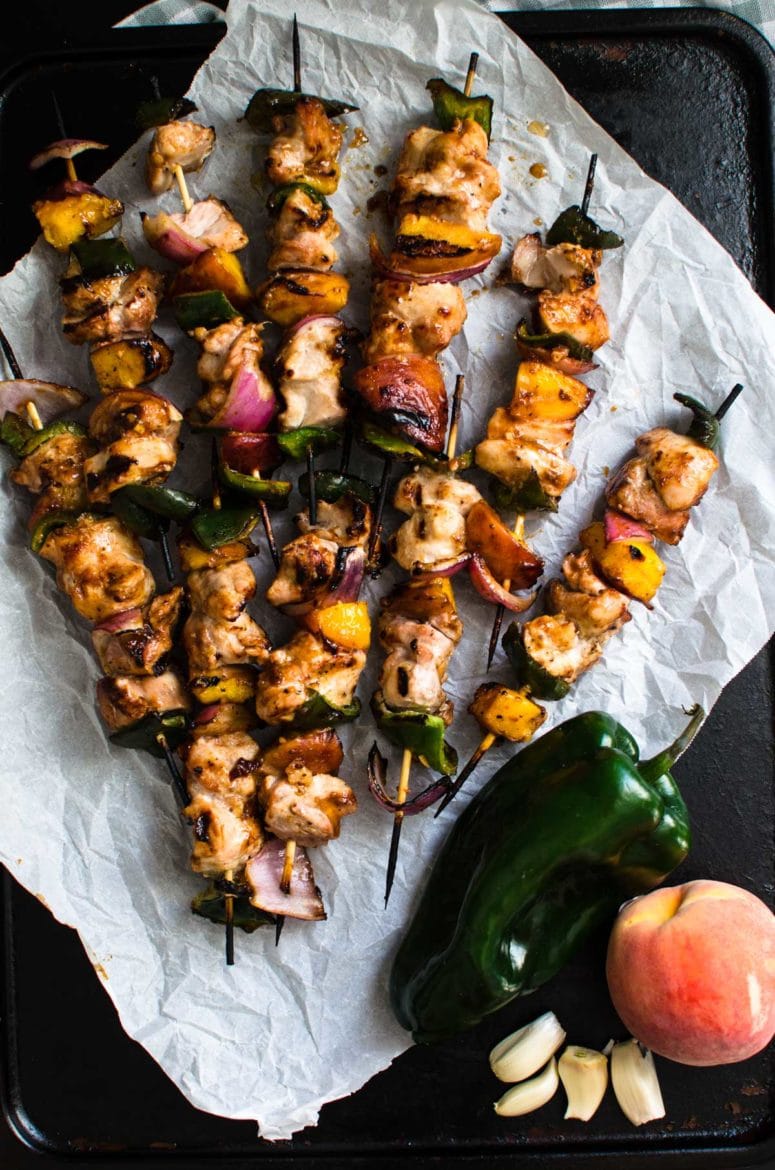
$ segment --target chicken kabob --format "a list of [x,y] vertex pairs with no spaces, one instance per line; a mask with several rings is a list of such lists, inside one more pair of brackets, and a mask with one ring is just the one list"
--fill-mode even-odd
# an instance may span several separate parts
[[521,625],[511,624],[502,641],[521,688],[518,693],[497,683],[479,687],[469,708],[486,735],[439,805],[437,816],[455,796],[487,751],[503,738],[520,743],[531,735],[521,736],[532,704],[537,728],[547,715],[534,699],[557,700],[565,696],[578,676],[601,658],[605,643],[630,619],[629,604],[634,599],[650,608],[667,568],[652,546],[655,539],[676,545],[682,537],[693,506],[700,502],[718,466],[719,423],[743,389],[738,383],[714,414],[695,399],[680,393],[673,397],[694,413],[687,435],[662,427],[652,429],[636,439],[637,456],[626,463],[611,479],[606,490],[607,507],[603,521],[594,522],[581,532],[582,550],[567,555],[562,566],[565,582],[555,578],[546,588],[547,613]]
[[369,245],[376,275],[372,292],[370,333],[363,347],[364,364],[354,380],[364,414],[360,438],[381,455],[384,462],[369,558],[374,576],[380,571],[377,553],[392,459],[447,470],[444,448],[448,416],[447,392],[437,356],[461,330],[467,314],[460,282],[484,270],[501,248],[501,237],[487,230],[487,215],[501,188],[497,170],[487,159],[493,99],[471,96],[478,54],[472,53],[463,92],[436,78],[428,82],[440,130],[422,126],[408,135],[401,151],[389,203],[398,225],[393,250],[386,258],[373,235]]
[[[146,389],[144,383],[167,371],[173,356],[164,342],[151,331],[165,284],[162,274],[136,264],[121,237],[90,238],[116,226],[124,206],[68,176],[66,183],[35,203],[33,208],[47,239],[56,250],[69,252],[68,266],[60,282],[64,312],[63,334],[73,345],[89,344],[92,368],[104,397],[91,416],[88,433],[102,448],[87,459],[85,484],[89,504],[109,506],[135,534],[160,541],[170,583],[175,578],[165,534],[170,519],[184,519],[197,507],[194,498],[161,486],[176,465],[178,435],[182,417],[170,401]],[[32,159],[34,169],[56,158],[65,158],[69,176],[76,174],[70,152],[95,145],[87,141],[63,139]],[[95,208],[102,209],[93,223],[88,214]]]
[[[191,427],[223,433],[214,455],[224,487],[240,496],[249,495],[260,516],[273,560],[279,560],[267,503],[284,503],[291,490],[290,483],[264,478],[281,464],[282,454],[275,440],[264,433],[277,410],[275,392],[263,369],[262,326],[245,319],[254,298],[236,253],[245,248],[250,239],[225,202],[212,195],[193,201],[184,175],[199,171],[216,146],[215,130],[187,118],[197,109],[189,100],[160,98],[157,87],[156,100],[140,108],[138,119],[144,129],[154,129],[146,157],[146,182],[151,193],[161,196],[177,184],[184,211],[142,216],[143,231],[150,245],[167,259],[181,265],[172,282],[170,294],[178,325],[202,346],[197,369],[207,389],[187,415]],[[250,525],[251,508],[228,506],[210,521],[220,530],[231,520],[235,536]]]
[[[512,401],[507,407],[498,407],[489,421],[486,438],[475,447],[475,463],[494,477],[496,503],[517,510],[515,533],[520,538],[524,530],[524,513],[531,508],[556,511],[562,493],[576,479],[576,470],[566,457],[578,419],[595,395],[577,376],[595,368],[593,353],[609,339],[608,321],[600,303],[598,270],[605,249],[622,247],[622,237],[600,228],[588,215],[598,155],[592,154],[581,206],[574,205],[563,211],[547,232],[545,245],[537,232],[523,236],[515,245],[507,280],[537,294],[538,333],[523,318],[517,329],[517,346],[520,358]],[[488,649],[487,670],[491,667],[502,627],[504,606],[497,607]]]

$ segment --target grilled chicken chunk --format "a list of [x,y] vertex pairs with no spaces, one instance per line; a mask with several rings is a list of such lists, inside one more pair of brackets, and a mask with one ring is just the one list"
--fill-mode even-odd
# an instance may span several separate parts
[[131,333],[140,334],[149,332],[158,311],[158,306],[165,290],[165,275],[146,267],[142,267],[126,275],[112,276],[92,280],[81,276],[68,282],[62,298],[64,306],[63,331],[66,338],[73,344],[114,340]]
[[72,523],[53,530],[42,545],[40,555],[54,564],[57,570],[57,584],[68,596],[78,613],[89,621],[98,622],[132,608],[140,608],[150,601],[154,591],[153,577],[144,562],[142,549],[136,537],[126,529],[116,517],[100,518],[84,513]]
[[85,436],[65,432],[54,436],[42,443],[30,454],[26,456],[10,474],[12,481],[34,493],[40,493],[50,487],[84,487],[84,463],[94,451],[94,444]]
[[382,700],[390,708],[397,710],[416,708],[440,715],[447,723],[451,722],[453,709],[443,690],[449,659],[462,634],[462,625],[456,614],[450,592],[441,578],[403,583],[382,601],[383,611],[379,620],[379,636],[381,645],[388,652],[380,673],[380,688],[374,696],[378,704]]
[[490,207],[502,190],[497,168],[487,160],[488,141],[486,133],[478,123],[467,119],[456,123],[450,131],[441,131],[422,126],[407,136],[400,154],[391,199],[396,216],[414,212],[457,223],[463,223],[475,230],[487,231],[487,217]]
[[606,487],[606,498],[610,507],[622,512],[645,525],[657,539],[671,545],[679,544],[691,515],[688,510],[673,511],[664,503],[649,474],[647,461],[643,456],[628,460],[615,474]]
[[169,190],[174,184],[174,168],[179,165],[185,173],[199,170],[215,146],[215,130],[190,121],[172,121],[155,129],[146,160],[146,181],[151,192],[157,196]]
[[270,145],[266,162],[266,172],[270,182],[276,187],[299,181],[311,180],[313,185],[328,193],[335,190],[339,175],[338,157],[342,146],[343,130],[328,117],[321,102],[315,98],[306,98],[297,103],[293,113],[274,120],[276,133]]
[[279,391],[286,407],[277,420],[282,431],[293,430],[302,426],[337,426],[346,417],[346,406],[341,385],[341,375],[346,357],[344,338],[347,329],[337,317],[323,317],[311,321],[291,333],[279,351],[276,361]]
[[123,437],[130,435],[142,438],[149,436],[161,437],[174,444],[177,440],[183,416],[168,399],[144,389],[137,388],[117,391],[102,399],[92,412],[89,422],[89,434],[102,446],[110,444]]
[[295,522],[302,533],[314,532],[323,539],[344,546],[358,546],[364,548],[369,544],[372,522],[372,511],[369,505],[354,497],[346,496],[333,503],[322,500],[317,501],[317,522],[313,527],[310,523],[308,511],[304,510],[295,517]]
[[538,442],[522,442],[517,445],[512,439],[488,439],[477,445],[475,454],[477,466],[489,472],[506,484],[521,488],[534,471],[545,494],[557,500],[576,477],[576,469],[568,460]]
[[135,483],[155,485],[165,480],[174,468],[177,458],[177,445],[158,437],[136,438],[130,436],[115,442],[86,461],[84,467],[88,499],[93,503],[107,503],[114,492],[125,486]]
[[266,752],[260,766],[257,789],[267,829],[281,840],[294,840],[302,846],[320,845],[339,836],[342,818],[356,811],[357,801],[351,788],[335,774],[341,766],[343,755],[339,738],[332,729],[321,729],[281,739]]
[[532,233],[522,237],[515,246],[510,265],[509,275],[512,282],[533,289],[544,289],[553,294],[569,293],[573,294],[590,289],[597,290],[599,282],[598,269],[602,261],[602,251],[593,249],[586,249],[570,243],[564,243],[547,248],[543,244],[539,233]]
[[174,631],[179,620],[183,597],[183,587],[177,586],[166,593],[158,595],[146,607],[129,611],[104,625],[95,627],[92,633],[92,642],[102,670],[107,676],[160,674],[167,656],[172,651]]
[[182,681],[175,672],[169,670],[157,676],[114,676],[101,679],[97,685],[97,704],[101,716],[111,731],[116,731],[136,723],[150,714],[190,709],[191,701]]
[[197,373],[210,388],[196,401],[195,412],[204,422],[216,415],[228,397],[232,381],[242,369],[254,374],[258,380],[262,397],[271,402],[274,392],[261,367],[263,348],[261,333],[263,326],[259,324],[245,324],[242,318],[236,318],[213,329],[197,328],[192,335],[202,344],[201,354],[197,364]]
[[336,542],[322,538],[313,530],[290,541],[282,549],[281,562],[276,576],[265,593],[267,601],[278,608],[307,604],[311,607],[329,591],[337,569],[337,557],[340,547]]
[[270,652],[258,680],[256,690],[256,712],[267,725],[292,721],[301,707],[318,693],[335,707],[344,707],[350,704],[366,659],[363,651],[330,646],[308,631],[298,631],[286,645]]
[[218,568],[198,570],[188,574],[187,583],[192,613],[227,622],[233,622],[241,615],[256,591],[256,581],[252,570],[246,560],[240,560]]
[[192,868],[197,872],[213,877],[241,870],[263,845],[264,837],[255,814],[255,777],[260,755],[259,746],[246,733],[236,732],[223,735],[206,735],[189,740],[181,752],[185,767],[185,778],[191,800],[183,813],[193,825],[194,837]]
[[183,628],[183,643],[188,660],[190,676],[209,673],[225,665],[261,664],[266,660],[270,649],[270,644],[265,632],[243,609],[255,591],[255,579],[248,565],[242,560],[219,569],[198,571],[189,575],[193,609]]
[[371,305],[371,331],[363,349],[365,363],[368,364],[386,356],[418,353],[433,357],[446,348],[462,328],[467,316],[463,293],[459,285],[452,283],[438,283],[418,284],[385,279],[376,281],[373,287]]
[[414,470],[399,482],[393,502],[396,508],[410,516],[390,538],[390,552],[404,569],[416,572],[430,571],[458,558],[466,549],[466,518],[470,509],[483,497],[474,486],[460,479],[421,467]]
[[595,350],[607,342],[611,336],[606,315],[597,300],[597,287],[582,292],[555,294],[545,290],[538,294],[538,315],[542,328],[551,334],[562,333],[568,334],[581,344]]
[[273,247],[267,261],[268,272],[272,272],[285,268],[304,268],[322,271],[330,270],[338,258],[333,243],[340,231],[332,212],[301,188],[297,188],[287,196],[278,215],[271,224],[268,235]]
[[601,657],[603,645],[601,640],[587,638],[582,635],[573,621],[561,615],[546,614],[531,620],[522,627],[523,644],[528,655],[553,677],[572,683]]
[[159,240],[170,232],[180,233],[199,243],[205,249],[218,248],[228,252],[237,252],[247,246],[249,238],[225,202],[210,195],[206,200],[196,201],[188,212],[167,213],[161,212],[154,216],[141,214],[143,232],[153,248]]
[[699,503],[719,465],[719,460],[713,451],[686,435],[680,435],[666,428],[656,428],[640,435],[636,441],[636,448],[640,456],[644,458],[649,476],[666,507],[673,511],[688,509]]

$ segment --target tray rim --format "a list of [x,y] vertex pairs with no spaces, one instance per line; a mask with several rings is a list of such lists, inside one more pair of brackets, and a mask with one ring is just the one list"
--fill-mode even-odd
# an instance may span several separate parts
[[[16,985],[13,898],[18,885],[0,865],[0,1105],[8,1130],[0,1135],[0,1156],[6,1156],[6,1137],[16,1138],[4,1170],[25,1170],[46,1165],[98,1170],[114,1170],[118,1162],[129,1170],[146,1170],[184,1159],[210,1170],[223,1166],[233,1170],[275,1170],[290,1165],[299,1170],[368,1170],[376,1161],[382,1170],[466,1168],[481,1167],[485,1158],[504,1170],[523,1164],[533,1170],[550,1170],[572,1158],[574,1170],[615,1168],[624,1156],[629,1170],[653,1170],[656,1157],[665,1170],[705,1170],[712,1158],[713,1167],[747,1170],[763,1166],[775,1168],[775,1108],[771,1130],[760,1140],[744,1143],[702,1144],[702,1138],[676,1146],[660,1141],[646,1147],[620,1142],[584,1147],[537,1145],[451,1149],[440,1153],[438,1147],[416,1144],[400,1152],[361,1147],[350,1154],[336,1150],[269,1149],[266,1145],[257,1146],[256,1155],[216,1148],[155,1150],[96,1150],[89,1154],[65,1152],[38,1129],[24,1108],[14,1055],[18,1049],[19,1027],[12,1009]],[[763,221],[775,227],[775,50],[758,29],[732,12],[695,6],[678,8],[588,9],[519,11],[512,8],[498,8],[495,15],[513,18],[516,33],[525,40],[586,39],[693,36],[718,38],[754,57],[757,68],[754,75],[762,106],[762,126],[766,158],[762,196]],[[227,30],[224,21],[205,25],[163,26],[106,30],[106,37],[29,54],[0,70],[0,108],[9,90],[32,71],[48,66],[83,62],[109,54],[124,61],[144,51],[161,57],[214,49]],[[762,233],[763,284],[760,294],[770,307],[775,309],[775,232]],[[775,666],[775,641],[769,648],[770,662]]]

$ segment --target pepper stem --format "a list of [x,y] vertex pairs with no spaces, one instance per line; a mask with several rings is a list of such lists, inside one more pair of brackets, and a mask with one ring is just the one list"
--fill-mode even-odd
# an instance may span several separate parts
[[652,759],[643,762],[638,765],[638,770],[645,779],[652,780],[667,773],[688,748],[691,744],[703,723],[705,718],[705,710],[697,703],[686,713],[689,718],[689,722],[683,731],[674,742]]
[[744,388],[742,384],[736,384],[718,409],[715,413],[716,420],[720,422],[724,416],[742,392]]

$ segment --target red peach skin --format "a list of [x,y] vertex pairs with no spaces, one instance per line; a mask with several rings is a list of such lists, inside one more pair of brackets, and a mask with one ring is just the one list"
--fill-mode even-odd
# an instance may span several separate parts
[[686,1065],[707,1066],[737,1062],[756,1054],[769,1043],[775,1033],[775,917],[760,899],[742,888],[720,881],[698,880],[681,886],[658,889],[626,904],[619,913],[609,942],[606,969],[611,999],[625,1027],[644,1045],[664,1057]]

